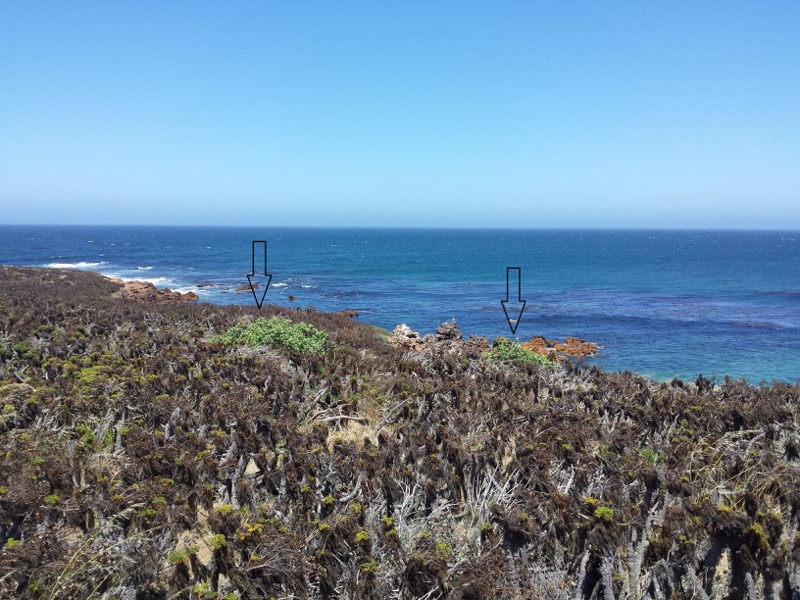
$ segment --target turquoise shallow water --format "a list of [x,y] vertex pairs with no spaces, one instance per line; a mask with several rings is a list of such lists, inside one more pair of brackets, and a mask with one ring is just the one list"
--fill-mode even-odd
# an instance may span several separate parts
[[83,268],[126,278],[147,279],[159,286],[196,291],[204,301],[226,304],[254,303],[252,294],[234,292],[251,268],[251,240],[268,240],[268,271],[274,276],[265,301],[273,304],[311,306],[323,310],[355,309],[361,313],[360,320],[389,329],[403,322],[422,332],[432,332],[439,323],[455,319],[465,335],[512,335],[499,301],[506,297],[506,267],[521,268],[522,298],[528,302],[515,335],[522,340],[537,334],[559,339],[571,334],[604,345],[596,361],[610,370],[629,370],[661,378],[727,375],[758,381],[800,381],[800,232],[501,230],[444,230],[146,227],[0,226],[0,264]]

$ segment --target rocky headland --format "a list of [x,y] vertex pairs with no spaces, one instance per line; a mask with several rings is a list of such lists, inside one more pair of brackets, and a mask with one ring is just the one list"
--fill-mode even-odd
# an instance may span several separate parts
[[392,333],[356,323],[347,315],[266,306],[262,308],[153,300],[150,292],[125,296],[119,284],[86,272],[0,267],[0,598],[280,598],[384,598],[613,600],[681,598],[795,600],[800,594],[800,387],[786,384],[755,386],[731,379],[658,382],[628,373],[609,373],[563,357],[597,350],[579,339],[529,341],[522,353],[505,339],[465,338],[453,322],[423,336],[402,325]]

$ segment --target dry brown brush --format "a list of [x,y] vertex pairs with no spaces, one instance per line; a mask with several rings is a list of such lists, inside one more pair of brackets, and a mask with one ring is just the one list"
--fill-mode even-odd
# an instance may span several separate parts
[[[732,598],[796,599],[800,593],[800,435],[800,389],[785,383],[755,387],[740,381],[655,382],[629,373],[606,373],[597,368],[542,369],[519,363],[493,363],[483,358],[479,344],[452,339],[432,340],[422,352],[392,347],[385,333],[338,315],[298,310],[182,304],[145,304],[115,297],[120,285],[88,273],[0,267],[0,596],[11,598],[498,598],[613,599]],[[303,354],[269,347],[253,349],[210,341],[233,325],[269,315],[307,322],[330,334],[323,352]]]

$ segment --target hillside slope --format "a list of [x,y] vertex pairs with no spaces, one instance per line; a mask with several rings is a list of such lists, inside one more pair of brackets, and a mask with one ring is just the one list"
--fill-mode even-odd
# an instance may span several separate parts
[[[448,335],[418,351],[394,347],[386,334],[337,315],[298,310],[177,303],[149,304],[119,297],[120,285],[91,273],[0,267],[0,596],[10,598],[570,598],[800,598],[800,388],[783,384],[755,388],[741,381],[657,383],[631,374],[487,360],[479,342]],[[308,323],[328,335],[320,351],[297,352],[278,345],[255,347],[213,340],[235,325],[271,315]]]

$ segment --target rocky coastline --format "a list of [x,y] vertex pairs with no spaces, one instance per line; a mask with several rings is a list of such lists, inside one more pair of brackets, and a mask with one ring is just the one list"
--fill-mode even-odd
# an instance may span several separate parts
[[[405,324],[398,325],[392,332],[392,345],[398,348],[424,353],[430,353],[443,350],[453,354],[464,354],[468,356],[476,356],[494,346],[500,341],[508,338],[497,338],[490,344],[487,338],[480,336],[471,336],[465,340],[456,322],[445,322],[437,328],[435,334],[421,335]],[[566,360],[581,360],[596,355],[602,346],[568,335],[563,343],[535,335],[530,341],[520,343],[522,347],[530,350],[536,354],[556,362],[562,362]]]

